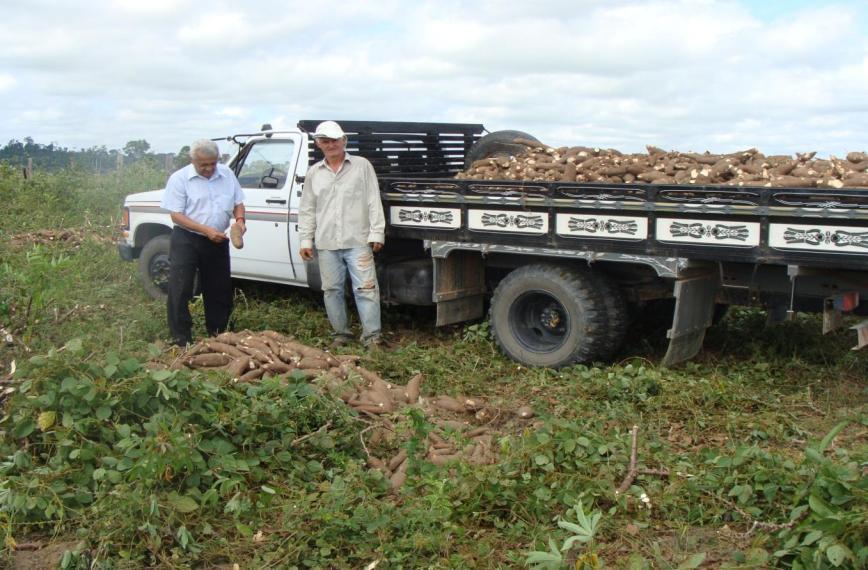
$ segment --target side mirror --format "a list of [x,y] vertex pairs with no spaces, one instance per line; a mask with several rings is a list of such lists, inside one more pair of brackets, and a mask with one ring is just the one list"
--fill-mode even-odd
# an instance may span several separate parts
[[265,175],[260,180],[260,188],[277,188],[279,182],[278,178],[270,175]]

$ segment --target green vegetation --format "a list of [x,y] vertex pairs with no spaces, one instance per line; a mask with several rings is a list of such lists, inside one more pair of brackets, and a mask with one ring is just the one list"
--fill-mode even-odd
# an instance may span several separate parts
[[[123,195],[160,186],[166,175],[143,165],[117,176],[65,170],[23,182],[15,169],[0,166],[0,343],[0,532],[4,539],[0,566],[13,564],[23,553],[15,545],[69,544],[53,562],[67,568],[211,567],[274,568],[362,568],[379,560],[378,568],[574,567],[579,568],[860,568],[868,564],[867,390],[868,354],[851,352],[851,330],[821,337],[818,318],[808,316],[768,329],[760,310],[733,310],[711,333],[700,359],[674,369],[659,368],[661,333],[631,328],[631,346],[617,363],[552,370],[519,367],[496,352],[484,323],[435,330],[430,311],[408,308],[384,311],[395,349],[366,357],[365,366],[403,384],[417,371],[426,374],[423,393],[479,395],[506,411],[531,404],[539,417],[498,435],[499,462],[493,465],[438,467],[418,459],[417,450],[430,427],[421,414],[411,412],[410,467],[407,484],[395,495],[380,472],[367,469],[360,438],[365,421],[302,381],[236,385],[220,374],[167,369],[175,354],[165,348],[164,307],[145,296],[132,265],[119,260],[113,243]],[[329,329],[317,295],[288,288],[238,282],[234,328],[290,332],[308,344],[323,345]],[[633,425],[638,426],[637,475],[623,493],[615,493],[629,471]]]
[[21,141],[12,139],[0,148],[0,161],[21,172],[30,160],[35,171],[59,172],[65,169],[73,169],[96,173],[115,172],[119,163],[127,167],[133,164],[146,165],[151,168],[163,167],[168,159],[176,169],[189,163],[188,146],[182,147],[177,154],[155,153],[150,152],[150,145],[146,140],[142,139],[128,141],[122,149],[108,149],[104,145],[78,150],[70,149],[52,143],[46,144],[37,143],[30,136]]

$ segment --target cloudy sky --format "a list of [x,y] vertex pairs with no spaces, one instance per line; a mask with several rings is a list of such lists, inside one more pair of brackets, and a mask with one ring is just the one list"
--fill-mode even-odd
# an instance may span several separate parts
[[120,149],[128,140],[145,138],[157,152],[175,152],[193,139],[254,131],[264,122],[287,128],[309,118],[434,121],[483,123],[489,130],[521,129],[552,145],[579,144],[638,152],[648,143],[669,149],[726,152],[755,146],[767,154],[814,150],[824,155],[868,149],[868,2],[861,0],[818,1],[794,0],[475,0],[386,0],[353,2],[180,0],[0,0],[0,105],[0,144],[27,137],[76,149],[99,145]]

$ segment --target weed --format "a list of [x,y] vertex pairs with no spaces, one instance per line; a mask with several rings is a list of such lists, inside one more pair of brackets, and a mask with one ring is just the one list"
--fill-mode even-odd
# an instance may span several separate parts
[[573,567],[582,570],[595,570],[601,568],[601,563],[593,550],[580,554],[578,545],[590,546],[597,532],[597,527],[602,516],[601,512],[594,512],[587,516],[584,512],[583,504],[580,500],[573,509],[578,522],[573,522],[563,519],[558,519],[558,527],[573,533],[565,539],[559,549],[552,538],[548,538],[549,551],[534,551],[528,553],[526,563],[536,568],[545,568],[558,569],[568,563]]

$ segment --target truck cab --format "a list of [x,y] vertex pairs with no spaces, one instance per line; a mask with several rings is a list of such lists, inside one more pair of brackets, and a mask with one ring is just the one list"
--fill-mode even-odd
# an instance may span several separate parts
[[[298,255],[298,202],[305,173],[308,167],[308,134],[299,130],[264,132],[233,137],[231,141],[238,145],[238,151],[229,162],[245,193],[247,231],[244,249],[231,248],[232,277],[307,286],[305,265]],[[127,195],[124,206],[124,218],[127,224],[118,247],[124,259],[138,259],[141,277],[149,294],[156,298],[164,298],[168,272],[168,240],[172,227],[168,212],[161,208],[163,190]]]
[[[274,131],[266,124],[258,132],[217,139],[232,142],[238,148],[227,164],[235,173],[245,193],[247,231],[244,249],[230,248],[232,277],[319,289],[317,264],[306,263],[299,257],[298,210],[305,175],[309,167],[323,157],[310,136],[320,120],[299,121],[296,129]],[[367,157],[379,177],[450,178],[464,169],[467,154],[481,138],[484,128],[479,124],[352,121],[339,121],[348,137],[347,152]],[[126,260],[138,260],[140,274],[146,291],[155,299],[165,299],[168,274],[169,237],[173,225],[167,212],[160,208],[163,190],[128,195],[125,200],[123,234],[118,246],[121,257]],[[430,294],[422,294],[425,284],[398,291],[388,286],[391,277],[386,275],[385,302],[392,295],[402,297],[395,302],[414,300],[421,304],[431,304]],[[419,280],[418,269],[394,266],[391,274],[400,280]]]

